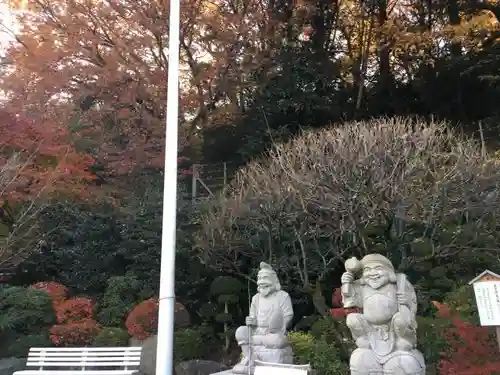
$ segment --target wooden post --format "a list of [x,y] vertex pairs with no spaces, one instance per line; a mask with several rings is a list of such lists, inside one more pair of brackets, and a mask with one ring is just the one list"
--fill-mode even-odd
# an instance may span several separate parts
[[196,164],[193,164],[192,169],[192,184],[191,188],[192,192],[192,201],[194,202],[196,198],[197,194],[197,171]]
[[500,326],[496,326],[496,334],[497,342],[499,350],[500,352]]
[[223,191],[225,191],[227,183],[227,164],[225,161],[223,164]]

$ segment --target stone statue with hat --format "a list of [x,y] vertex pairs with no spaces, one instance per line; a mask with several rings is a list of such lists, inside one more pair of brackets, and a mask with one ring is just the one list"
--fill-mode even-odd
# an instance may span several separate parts
[[242,359],[231,371],[235,374],[253,374],[256,360],[269,363],[292,364],[293,360],[292,349],[287,334],[287,328],[293,317],[293,309],[291,299],[288,293],[282,290],[277,274],[270,265],[262,262],[257,277],[257,294],[252,297],[249,314],[246,320],[246,325],[238,328],[235,334],[236,339],[242,350]]
[[[420,351],[416,349],[417,339],[416,333],[417,327],[416,317],[417,307],[417,300],[414,288],[407,279],[405,274],[395,272],[393,264],[385,256],[378,254],[368,254],[360,261],[354,257],[345,262],[346,271],[342,276],[341,281],[342,285],[341,289],[344,308],[361,308],[363,312],[347,314],[347,323],[357,347],[350,357],[350,363],[351,375],[425,375],[425,364],[423,356]],[[356,279],[357,274],[361,276]]]

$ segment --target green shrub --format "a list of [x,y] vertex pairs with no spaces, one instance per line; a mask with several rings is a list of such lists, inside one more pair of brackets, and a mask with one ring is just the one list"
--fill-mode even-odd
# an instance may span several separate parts
[[211,345],[215,340],[215,334],[212,328],[205,326],[197,326],[199,327],[194,327],[177,330],[174,334],[174,358],[176,362],[178,362],[193,359],[205,359],[210,352],[212,345]]
[[310,333],[314,338],[323,340],[330,345],[336,348],[338,352],[339,358],[341,361],[348,362],[351,353],[355,348],[355,344],[352,338],[351,333],[345,322],[345,319],[335,319],[330,316],[318,319],[311,327]]
[[121,326],[124,324],[126,316],[138,301],[138,296],[141,286],[140,281],[133,275],[126,275],[124,276],[116,276],[108,279],[106,291],[97,306],[99,322],[106,326]]
[[49,338],[49,333],[47,329],[41,333],[37,334],[24,334],[10,335],[6,337],[4,336],[1,338],[0,351],[2,357],[10,357],[25,358],[27,355],[31,347],[52,347],[53,344]]
[[41,329],[55,323],[56,319],[51,298],[47,292],[31,288],[27,288],[15,286],[0,286],[0,331],[11,331],[22,334],[28,334],[39,333]]
[[218,323],[223,325],[223,333],[219,335],[225,342],[224,347],[227,353],[229,351],[232,338],[235,333],[235,329],[232,325],[234,318],[233,313],[238,310],[241,295],[245,288],[243,284],[236,278],[228,276],[222,276],[215,278],[210,287],[211,294],[216,298],[218,303],[220,306],[219,312],[215,316],[215,321]]
[[417,332],[418,338],[418,348],[422,353],[426,361],[427,369],[430,374],[438,370],[441,354],[448,346],[448,345],[444,337],[445,330],[451,326],[451,322],[447,319],[438,317],[417,317],[418,328]]
[[331,343],[339,342],[348,343],[352,340],[350,331],[345,322],[345,318],[339,319],[335,319],[331,317],[327,316],[328,317],[322,317],[312,324],[310,332],[315,338],[322,338]]
[[349,373],[349,368],[347,362],[340,361],[338,348],[330,344],[323,338],[316,338],[312,335],[308,333],[298,332],[289,332],[289,337],[292,344],[294,355],[294,362],[298,364],[310,364],[315,372],[315,373],[323,375],[344,375]]
[[121,328],[111,327],[103,327],[93,341],[92,344],[97,347],[106,347],[108,346],[113,347],[128,346],[129,338],[130,337],[127,330]]
[[451,309],[459,314],[461,318],[476,325],[479,325],[479,317],[473,287],[469,285],[462,285],[451,292],[447,294],[443,302],[451,308]]

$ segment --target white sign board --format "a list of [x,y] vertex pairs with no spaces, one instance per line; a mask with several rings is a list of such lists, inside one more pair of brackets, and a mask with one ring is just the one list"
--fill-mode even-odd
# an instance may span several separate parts
[[473,285],[481,326],[500,326],[500,281],[487,281],[475,282]]
[[261,366],[257,365],[255,369],[254,375],[307,375],[308,373],[307,369],[299,368],[284,367],[266,366]]

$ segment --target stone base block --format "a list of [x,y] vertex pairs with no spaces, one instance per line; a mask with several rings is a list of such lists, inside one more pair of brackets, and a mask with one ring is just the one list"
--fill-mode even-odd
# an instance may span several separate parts
[[212,375],[240,375],[238,374],[234,374],[232,371],[232,369],[228,370],[227,370],[211,374]]
[[[306,370],[308,375],[311,375],[316,374],[311,370],[310,365],[292,365],[282,364],[268,363],[261,362],[261,365],[265,365],[268,367],[274,367],[282,369],[295,369]],[[212,375],[243,375],[234,373],[232,369],[220,372],[211,374]]]

